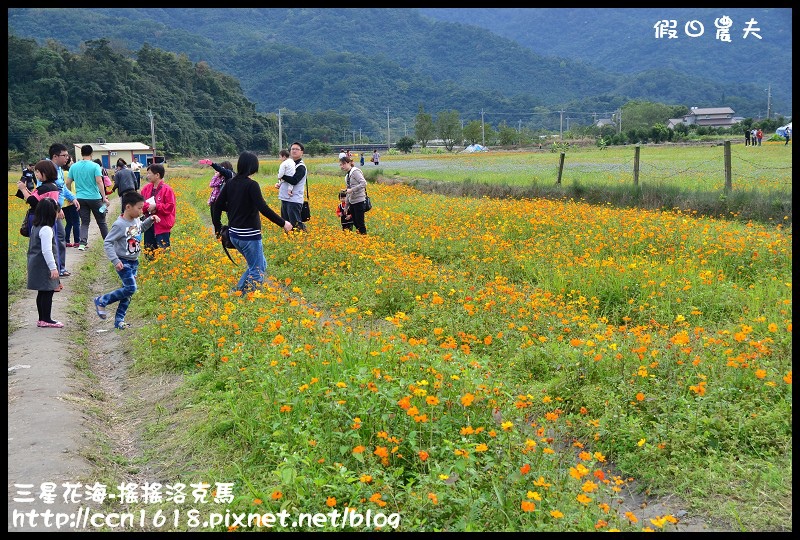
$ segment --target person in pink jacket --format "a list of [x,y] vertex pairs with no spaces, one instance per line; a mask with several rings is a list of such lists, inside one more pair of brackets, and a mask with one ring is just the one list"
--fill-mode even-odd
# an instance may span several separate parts
[[171,230],[175,223],[176,217],[176,199],[174,191],[164,180],[165,170],[163,164],[152,164],[147,167],[146,176],[147,183],[141,188],[141,193],[145,200],[143,211],[145,215],[157,215],[161,220],[144,232],[144,250],[146,258],[151,259],[156,249],[169,247]]

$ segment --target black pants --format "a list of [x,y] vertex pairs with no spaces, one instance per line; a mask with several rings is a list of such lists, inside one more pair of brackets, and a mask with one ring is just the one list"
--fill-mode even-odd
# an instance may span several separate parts
[[54,291],[41,290],[37,292],[36,302],[39,319],[39,321],[54,322],[51,318],[52,301],[53,299]]
[[365,214],[364,207],[365,203],[363,202],[353,203],[349,207],[349,209],[353,220],[353,224],[358,232],[361,234],[366,234],[367,230],[365,224]]

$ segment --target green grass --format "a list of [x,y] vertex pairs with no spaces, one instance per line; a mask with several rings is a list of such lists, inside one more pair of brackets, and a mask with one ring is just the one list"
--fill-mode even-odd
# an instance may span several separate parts
[[[367,215],[368,237],[342,233],[334,211],[341,175],[313,174],[311,235],[285,235],[265,220],[264,241],[270,279],[263,292],[241,298],[228,294],[244,267],[234,268],[211,238],[207,209],[208,171],[188,167],[167,172],[179,200],[179,225],[173,231],[172,250],[140,268],[140,289],[128,316],[148,321],[133,343],[135,381],[180,374],[184,381],[173,394],[140,404],[145,440],[141,464],[171,482],[234,482],[234,501],[203,508],[247,512],[328,513],[332,508],[400,514],[403,531],[518,531],[671,530],[670,522],[634,507],[637,523],[624,514],[616,489],[646,491],[651,499],[673,495],[685,501],[687,511],[727,531],[791,530],[792,397],[791,382],[791,230],[781,227],[587,203],[581,200],[463,199],[422,192],[401,184],[370,186],[376,208]],[[265,197],[275,207],[271,162],[261,168]],[[185,511],[187,506],[167,503],[135,507]],[[308,159],[311,169],[329,167],[324,158]],[[109,463],[107,475],[122,478],[123,471]]]

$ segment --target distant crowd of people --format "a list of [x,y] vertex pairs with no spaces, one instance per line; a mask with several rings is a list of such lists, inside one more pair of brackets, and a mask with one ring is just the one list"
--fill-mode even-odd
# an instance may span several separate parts
[[[140,187],[141,164],[134,157],[130,167],[124,159],[118,159],[112,188],[101,160],[92,158],[94,150],[90,144],[80,148],[81,158],[74,163],[66,145],[57,142],[48,149],[48,157],[26,167],[18,184],[17,196],[27,203],[33,216],[27,255],[27,288],[37,291],[38,328],[63,328],[64,324],[51,317],[53,293],[63,290],[62,279],[73,275],[67,268],[67,248],[76,247],[80,252],[87,249],[90,220],[94,218],[104,242],[104,253],[116,270],[122,282],[122,287],[94,299],[95,309],[101,319],[106,319],[106,306],[117,303],[113,326],[118,329],[129,328],[125,316],[136,287],[138,260],[143,245],[146,256],[152,257],[156,250],[170,248],[170,232],[175,223],[176,209],[175,193],[164,180],[165,170],[163,164],[151,164],[146,169],[147,185]],[[111,202],[108,196],[116,190],[122,206],[109,231],[107,216]]]
[[[65,325],[51,317],[53,293],[63,290],[62,278],[72,275],[67,268],[67,248],[75,247],[83,253],[88,247],[90,221],[94,220],[103,239],[103,251],[119,276],[121,287],[92,299],[97,316],[104,320],[108,317],[107,306],[117,303],[113,326],[118,329],[129,328],[125,317],[135,291],[140,252],[150,260],[158,250],[169,249],[171,232],[176,222],[176,198],[174,190],[166,183],[164,165],[156,163],[146,166],[146,184],[140,185],[141,165],[134,157],[130,165],[122,157],[116,161],[112,182],[100,159],[93,159],[94,148],[87,144],[80,148],[80,158],[74,164],[65,144],[56,143],[49,148],[49,157],[25,168],[18,184],[17,196],[28,204],[33,215],[33,225],[29,236],[27,288],[37,291],[38,327],[61,328]],[[308,171],[303,159],[305,149],[302,143],[294,141],[287,150],[282,150],[275,188],[280,206],[279,213],[272,210],[263,197],[260,184],[253,177],[259,170],[259,158],[251,152],[240,153],[235,171],[231,162],[216,163],[204,158],[198,163],[213,167],[208,204],[215,233],[219,236],[222,230],[222,212],[227,216],[227,234],[233,247],[244,257],[247,267],[237,283],[236,290],[246,292],[261,286],[266,276],[267,262],[263,251],[261,214],[285,231],[307,231],[308,209]],[[364,172],[355,164],[351,153],[343,149],[339,156],[339,166],[345,177],[335,210],[343,230],[367,234],[365,214],[369,209]],[[109,230],[107,218],[112,203],[109,197],[116,191],[121,206]],[[369,160],[376,165],[381,161],[376,148]],[[362,151],[359,162],[363,166],[366,156]]]

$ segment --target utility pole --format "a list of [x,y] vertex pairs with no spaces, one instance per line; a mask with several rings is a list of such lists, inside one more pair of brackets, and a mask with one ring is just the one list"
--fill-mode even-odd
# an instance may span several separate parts
[[387,153],[390,146],[390,126],[389,121],[390,123],[390,118],[389,114],[390,110],[387,106]]
[[565,111],[564,110],[560,110],[560,140],[563,140],[563,122],[564,118],[563,115]]
[[486,147],[485,146],[485,136],[484,117],[484,111],[482,108],[481,113],[481,118],[482,138],[482,146]]
[[359,128],[359,143],[361,143],[363,142],[362,135],[362,130],[363,129]]
[[619,109],[618,110],[618,134],[621,134],[622,126],[622,112],[621,108]]
[[282,129],[281,112],[281,108],[279,108],[278,111],[278,145],[279,151],[283,148],[282,141]]
[[155,135],[154,120],[154,116],[151,109],[149,111],[150,122],[151,132],[151,136],[153,152],[153,164],[157,163],[156,162],[156,158],[157,152],[156,153]]
[[770,119],[771,113],[771,84],[769,84],[768,87],[767,91],[768,95],[767,110],[767,119]]

